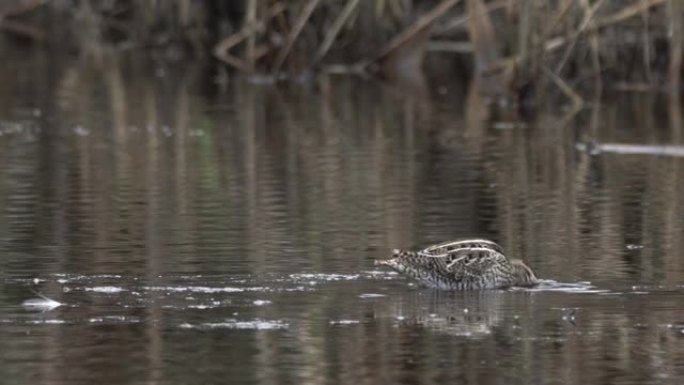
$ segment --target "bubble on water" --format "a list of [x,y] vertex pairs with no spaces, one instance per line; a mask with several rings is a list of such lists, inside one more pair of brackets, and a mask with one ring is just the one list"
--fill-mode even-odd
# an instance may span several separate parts
[[268,300],[254,300],[253,303],[254,305],[259,306],[263,306],[272,304],[272,302]]

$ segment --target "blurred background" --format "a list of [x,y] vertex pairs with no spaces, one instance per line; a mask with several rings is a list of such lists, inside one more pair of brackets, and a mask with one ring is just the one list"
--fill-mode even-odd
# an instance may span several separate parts
[[[684,154],[681,91],[684,3],[678,0],[291,0],[205,0],[8,0],[0,2],[0,383],[13,384],[232,383],[487,384],[680,384],[684,378],[684,317]],[[385,257],[392,248],[420,247],[452,238],[485,237],[501,243],[510,256],[524,259],[540,276],[554,281],[544,289],[454,293],[424,289],[389,271],[374,269],[373,259]]]

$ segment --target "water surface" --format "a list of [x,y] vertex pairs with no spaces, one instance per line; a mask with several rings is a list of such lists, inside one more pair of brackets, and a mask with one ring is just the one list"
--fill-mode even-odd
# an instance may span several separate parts
[[[310,84],[252,85],[238,80],[221,89],[198,71],[138,67],[136,63],[47,65],[46,61],[17,58],[0,75],[8,86],[0,91],[0,365],[4,384],[88,384],[92,383],[371,384],[680,384],[684,379],[684,158],[658,147],[683,145],[680,105],[662,95],[619,95],[569,118],[561,107],[527,122],[505,114],[484,116],[477,101],[456,85],[417,98],[402,89],[344,77],[323,78]],[[486,237],[501,243],[510,255],[523,258],[542,277],[556,281],[535,289],[476,292],[441,292],[422,288],[393,273],[373,267],[373,259],[386,256],[391,248],[419,246],[461,237]],[[649,151],[591,151],[620,148],[614,145],[648,145]]]

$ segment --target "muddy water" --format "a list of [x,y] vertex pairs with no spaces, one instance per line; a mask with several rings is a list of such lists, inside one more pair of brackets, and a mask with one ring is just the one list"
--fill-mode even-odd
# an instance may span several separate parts
[[[58,67],[40,57],[14,61],[4,69],[0,105],[0,372],[6,384],[136,384],[141,383],[324,384],[681,384],[684,378],[684,158],[676,151],[683,144],[680,103],[661,95],[616,95],[573,116],[561,107],[527,122],[504,114],[483,115],[478,99],[454,85],[429,96],[349,78],[323,78],[317,83],[280,86],[237,82],[220,89],[203,71],[137,68],[133,63],[94,67],[80,62]],[[550,281],[535,289],[456,293],[426,290],[388,271],[376,269],[371,262],[396,247],[409,247],[469,236],[494,239]]]

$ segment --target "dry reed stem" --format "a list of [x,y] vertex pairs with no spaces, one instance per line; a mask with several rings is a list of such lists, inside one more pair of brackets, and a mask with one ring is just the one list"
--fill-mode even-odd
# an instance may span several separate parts
[[[440,35],[445,34],[467,23],[471,17],[468,13],[454,18],[447,22],[436,30],[434,33],[436,35]],[[492,12],[508,6],[510,0],[499,0],[486,5],[486,13],[492,13]]]
[[529,46],[531,38],[531,29],[532,25],[531,20],[532,9],[534,4],[532,0],[527,1],[523,1],[520,6],[522,10],[521,12],[518,30],[518,44],[517,51],[518,63],[523,64],[528,64],[529,49],[530,50]]
[[214,48],[213,52],[216,57],[223,62],[243,71],[249,72],[250,68],[249,65],[238,58],[229,54],[230,49],[254,34],[264,29],[267,22],[281,13],[285,10],[285,6],[281,3],[277,3],[267,11],[262,20],[256,22],[252,24],[244,26],[240,31],[221,40]]
[[178,10],[177,11],[180,24],[183,27],[187,27],[189,23],[191,16],[191,0],[177,0],[177,6]]
[[3,19],[0,16],[0,29],[33,39],[33,40],[40,41],[44,39],[45,33],[41,30],[25,23],[11,20]]
[[47,3],[47,0],[34,0],[32,1],[26,1],[13,8],[0,13],[0,28],[5,30],[11,32],[37,40],[42,40],[45,35],[42,30],[26,23],[18,21],[8,20],[8,18],[22,15],[30,12]]
[[7,17],[12,17],[21,15],[32,11],[48,2],[48,0],[34,0],[32,1],[22,1],[19,5],[4,12],[0,13],[0,20],[1,20]]
[[644,26],[644,31],[642,35],[643,39],[643,62],[645,73],[646,78],[651,82],[653,78],[651,71],[651,46],[650,25],[650,18],[648,12],[641,13],[642,17],[642,21]]
[[[649,10],[650,8],[664,4],[667,0],[644,0],[644,1],[625,8],[612,15],[595,20],[585,28],[585,32],[603,28],[616,24],[629,19]],[[545,50],[548,52],[559,48],[566,44],[575,40],[562,37],[558,37],[547,41],[545,45]],[[576,31],[572,36],[579,35]]]
[[473,45],[475,60],[476,72],[480,73],[484,70],[492,67],[501,60],[501,55],[493,24],[484,4],[482,0],[468,0],[467,5],[467,12],[470,17],[468,25],[468,31],[470,40]]
[[304,8],[296,22],[294,27],[287,36],[286,43],[278,55],[273,66],[272,72],[277,73],[279,72],[287,57],[290,52],[293,45],[301,32],[307,21],[321,0],[310,0]]
[[552,32],[555,27],[562,25],[561,23],[568,13],[574,3],[574,0],[567,0],[563,2],[563,3],[560,10],[557,14],[551,21],[550,23]]
[[606,0],[598,0],[593,6],[589,7],[587,0],[579,0],[582,2],[585,9],[585,14],[583,20],[578,29],[574,32],[561,60],[556,67],[555,72],[560,75],[572,52],[579,38],[590,26],[597,11],[603,4]]
[[323,41],[315,57],[314,62],[315,63],[323,59],[331,47],[343,26],[347,21],[358,4],[360,0],[348,0],[340,14],[333,23],[331,27],[327,32]]
[[624,21],[640,14],[643,12],[647,11],[652,7],[664,4],[668,0],[646,0],[632,5],[631,5],[612,15],[597,20],[589,27],[590,29],[601,28],[615,24]]
[[668,73],[669,87],[671,91],[679,93],[680,88],[680,83],[682,67],[683,45],[684,41],[682,35],[684,32],[682,11],[683,11],[681,0],[670,0],[670,29],[671,33],[670,48],[671,53]]
[[[246,55],[245,60],[247,64],[247,68],[250,73],[254,71],[255,59],[255,54],[254,56],[256,42],[255,34],[251,33],[247,38],[245,54]],[[248,0],[247,7],[245,17],[245,25],[255,25],[257,18],[257,0]]]
[[239,58],[235,56],[231,55],[226,52],[220,55],[216,53],[216,57],[223,62],[243,72],[251,72],[250,66],[246,62]]
[[[601,86],[601,67],[599,51],[599,34],[597,30],[592,30],[589,39],[591,49],[592,57],[592,63],[596,77],[596,88],[600,94]],[[598,1],[593,8],[588,0],[580,0],[583,7],[585,11],[585,17],[589,19],[593,18],[593,16],[598,8],[603,4],[603,0]]]
[[568,98],[572,101],[573,105],[573,110],[577,110],[581,109],[584,103],[583,99],[562,79],[546,66],[542,66],[542,70],[544,71],[545,75],[549,77]]
[[417,20],[407,28],[389,41],[380,51],[380,52],[372,61],[377,62],[381,60],[408,41],[422,30],[429,26],[438,18],[447,12],[451,8],[457,4],[460,0],[445,0],[443,1]]

